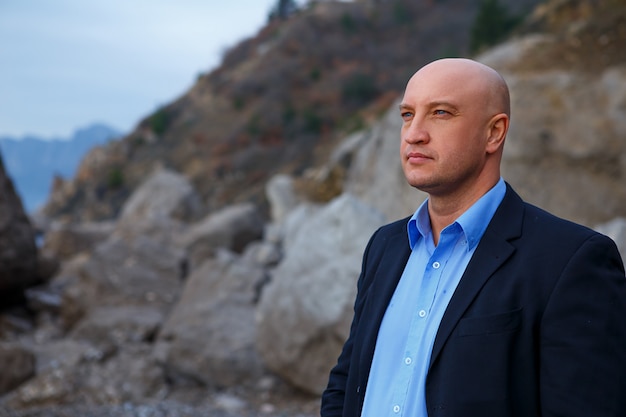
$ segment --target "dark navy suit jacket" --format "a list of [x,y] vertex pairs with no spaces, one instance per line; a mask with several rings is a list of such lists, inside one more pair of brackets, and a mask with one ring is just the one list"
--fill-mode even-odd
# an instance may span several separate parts
[[[506,195],[485,232],[443,316],[434,344],[426,384],[427,409],[430,417],[522,417],[575,416],[579,417],[626,416],[626,280],[622,261],[613,240],[586,228],[558,218],[525,202],[507,185]],[[380,228],[371,238],[365,250],[350,334],[336,365],[331,371],[328,386],[322,397],[321,417],[356,417],[360,416],[380,323],[409,256],[409,250],[406,226],[407,218]]]

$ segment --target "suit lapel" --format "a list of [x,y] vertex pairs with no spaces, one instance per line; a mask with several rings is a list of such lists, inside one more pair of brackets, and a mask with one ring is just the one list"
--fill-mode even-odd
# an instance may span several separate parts
[[469,306],[478,294],[485,283],[510,256],[514,253],[515,249],[508,241],[520,235],[523,212],[523,203],[521,199],[507,184],[507,191],[503,200],[486,230],[453,295],[441,321],[434,343],[430,363],[431,368],[450,335]]

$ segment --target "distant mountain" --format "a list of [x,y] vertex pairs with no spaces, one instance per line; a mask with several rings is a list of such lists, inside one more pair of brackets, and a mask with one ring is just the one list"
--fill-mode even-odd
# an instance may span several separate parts
[[6,171],[12,179],[26,211],[31,213],[45,203],[50,191],[51,183],[55,175],[70,179],[75,173],[80,161],[85,154],[95,146],[100,145],[120,136],[120,132],[108,126],[101,124],[94,124],[85,128],[79,129],[68,139],[47,139],[31,136],[20,138],[0,137],[0,148]]

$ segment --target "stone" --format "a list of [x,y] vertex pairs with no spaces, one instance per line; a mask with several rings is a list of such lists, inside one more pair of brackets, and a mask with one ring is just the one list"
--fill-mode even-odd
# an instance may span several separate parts
[[241,253],[249,243],[262,239],[264,228],[264,220],[256,206],[250,203],[243,203],[226,207],[216,212],[211,213],[198,223],[190,225],[186,233],[181,238],[182,245],[188,250],[191,265],[199,265],[205,260],[213,255],[218,248],[224,248],[236,252]]
[[111,347],[104,349],[99,348],[86,341],[67,338],[67,339],[51,341],[44,344],[33,344],[31,348],[36,357],[36,374],[40,375],[60,369],[68,368],[71,369],[78,368],[81,364],[91,362],[99,362],[104,360],[112,355],[114,351]]
[[152,306],[143,306],[124,305],[120,306],[103,306],[91,309],[85,318],[78,323],[70,334],[71,338],[90,342],[92,345],[100,347],[112,344],[119,346],[129,343],[148,342],[155,336],[165,316],[159,308]]
[[626,218],[620,217],[612,220],[608,222],[598,225],[594,229],[597,231],[608,236],[614,240],[620,252],[622,258],[626,263]]
[[194,382],[213,387],[226,387],[242,385],[258,379],[262,371],[261,361],[255,347],[257,329],[254,318],[255,312],[254,300],[257,283],[264,279],[264,269],[241,262],[237,255],[222,251],[217,257],[207,260],[191,274],[178,303],[163,326],[157,340],[161,350],[165,368],[170,379],[181,383]]
[[35,287],[31,287],[25,291],[25,297],[29,308],[33,311],[40,312],[45,311],[53,313],[57,313],[60,311],[62,303],[62,290],[53,286],[39,286]]
[[16,409],[36,407],[57,407],[70,404],[74,405],[87,404],[91,407],[98,405],[119,405],[129,402],[139,403],[149,398],[158,399],[162,397],[165,378],[162,369],[151,354],[151,347],[144,344],[131,344],[115,355],[99,360],[84,360],[79,367],[64,363],[59,366],[45,370],[13,391],[5,402],[10,406]]
[[16,192],[13,184],[6,172],[0,154],[0,297],[9,295],[40,282],[42,277],[38,277],[38,253],[35,241],[35,232],[24,210],[20,199]]
[[94,249],[97,244],[105,240],[115,230],[115,222],[70,223],[52,222],[45,232],[45,237],[42,249],[43,252],[62,260],[68,259],[76,255],[81,252],[88,252]]
[[266,195],[270,204],[270,209],[272,221],[277,222],[282,221],[285,217],[300,201],[294,190],[293,178],[284,174],[278,174],[271,178],[266,185]]
[[152,303],[170,305],[176,300],[182,286],[185,270],[186,257],[183,250],[158,237],[141,236],[128,240],[114,236],[97,246],[80,271],[80,285],[92,287],[84,290],[82,294],[91,294],[99,299],[88,299],[88,303],[105,304],[107,298],[121,299],[127,302],[146,303]]
[[255,264],[264,267],[271,267],[276,266],[282,257],[282,252],[279,246],[273,243],[264,240],[262,241],[252,242],[247,247],[242,255],[243,261]]
[[502,164],[502,175],[524,199],[559,216],[590,226],[606,222],[617,216],[626,216],[626,142],[626,70],[625,66],[609,67],[596,74],[560,69],[541,71],[518,70],[515,63],[522,63],[535,53],[532,44],[550,44],[558,41],[555,37],[543,37],[514,39],[477,57],[478,60],[499,70],[509,85],[511,94],[512,118],[504,149]]
[[116,227],[116,234],[133,237],[143,235],[166,237],[173,233],[182,232],[183,223],[194,220],[200,213],[202,206],[200,199],[194,188],[186,177],[171,170],[159,169],[151,175],[136,189],[123,206]]
[[[327,382],[328,372],[335,361],[348,334],[362,253],[372,232],[385,220],[383,215],[349,194],[344,194],[310,215],[293,230],[286,230],[284,245],[288,249],[282,261],[271,274],[271,280],[263,290],[257,310],[258,331],[257,346],[267,367],[296,386],[315,395],[321,393]],[[289,216],[299,216],[297,209]]]
[[21,384],[35,375],[35,371],[36,363],[34,354],[29,350],[22,346],[3,343],[0,346],[0,394],[3,394],[16,388]]

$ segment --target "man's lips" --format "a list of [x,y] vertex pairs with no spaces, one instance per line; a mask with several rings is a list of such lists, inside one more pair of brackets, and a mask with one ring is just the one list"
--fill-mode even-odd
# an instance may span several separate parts
[[406,155],[408,163],[419,163],[432,159],[431,157],[423,153],[419,152],[410,152]]

